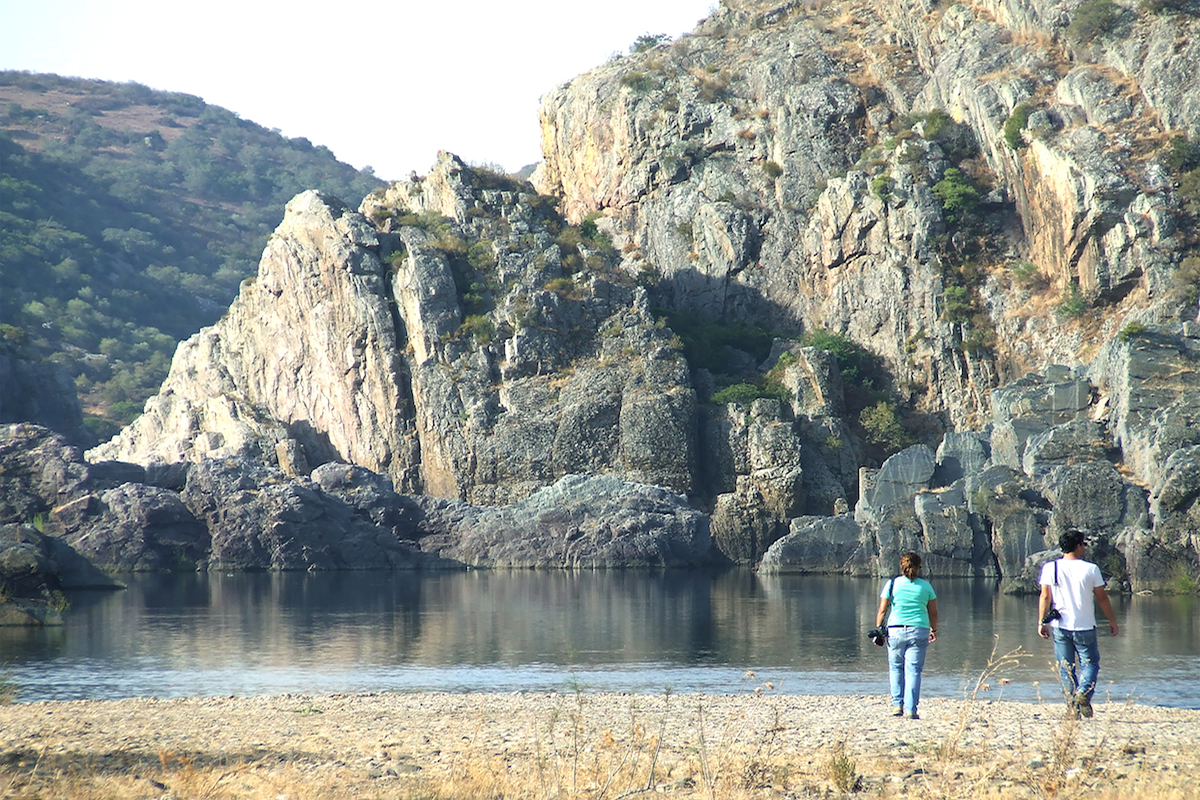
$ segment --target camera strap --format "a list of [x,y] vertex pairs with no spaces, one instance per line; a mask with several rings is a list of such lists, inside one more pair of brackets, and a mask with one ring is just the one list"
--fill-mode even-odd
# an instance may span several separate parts
[[[1058,587],[1058,564],[1062,559],[1057,559],[1053,562],[1054,578],[1054,586]],[[1054,601],[1053,592],[1050,607],[1050,611],[1056,611],[1056,607]]]
[[889,614],[893,604],[893,595],[895,576],[889,581],[888,590],[888,598],[887,596],[888,604],[887,609],[885,612],[884,626],[886,626],[887,621],[886,616]]

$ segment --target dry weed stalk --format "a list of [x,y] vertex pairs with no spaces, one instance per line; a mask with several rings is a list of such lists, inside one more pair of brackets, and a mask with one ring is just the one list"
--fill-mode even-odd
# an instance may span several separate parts
[[1002,677],[1002,673],[1017,667],[1030,656],[1021,646],[1002,654],[998,654],[999,640],[998,635],[994,641],[991,653],[986,664],[969,690],[964,690],[964,701],[960,708],[958,718],[955,726],[945,740],[936,747],[937,758],[945,762],[955,761],[961,754],[962,741],[977,712],[977,703],[981,692],[990,691],[993,681],[1003,687],[1009,682]]
[[[737,714],[727,722],[720,738],[714,742],[717,751],[715,764],[710,757],[708,741],[705,732],[704,706],[700,704],[697,709],[697,718],[699,737],[699,760],[704,787],[712,800],[718,797],[716,790],[731,763],[734,752],[743,743],[748,725],[745,712]],[[743,787],[749,779],[759,780],[759,773],[766,771],[762,765],[756,763],[759,754],[770,747],[771,743],[783,729],[779,723],[779,715],[777,706],[774,710],[774,720],[743,765],[742,774]],[[752,695],[756,698],[760,698],[776,689],[775,683],[763,682],[753,688]],[[745,681],[751,682],[756,679],[755,672],[747,670],[744,674]]]

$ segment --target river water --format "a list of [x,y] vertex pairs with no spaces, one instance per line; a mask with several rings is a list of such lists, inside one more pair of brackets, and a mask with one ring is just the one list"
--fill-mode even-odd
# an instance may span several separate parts
[[[125,592],[74,592],[66,626],[57,629],[0,628],[0,677],[16,685],[18,703],[41,700],[394,691],[507,691],[744,692],[756,689],[795,694],[885,694],[887,681],[884,651],[864,638],[873,623],[881,581],[825,576],[759,576],[745,569],[726,572],[520,572],[124,575]],[[1051,645],[1035,634],[1036,598],[999,595],[992,581],[934,580],[942,619],[924,671],[924,697],[960,697],[972,691],[1000,655],[1016,653],[1017,663],[987,675],[981,697],[1029,700],[1058,698]],[[1200,709],[1200,598],[1193,596],[1113,597],[1122,631],[1113,639],[1102,624],[1100,699]]]

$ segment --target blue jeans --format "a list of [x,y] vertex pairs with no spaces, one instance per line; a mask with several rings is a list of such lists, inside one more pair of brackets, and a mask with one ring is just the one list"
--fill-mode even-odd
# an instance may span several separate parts
[[929,643],[930,627],[897,626],[888,628],[888,652],[890,683],[893,706],[901,706],[910,714],[917,712],[920,697],[921,675]]
[[[1081,695],[1090,699],[1094,691],[1099,672],[1100,658],[1096,629],[1080,630],[1068,630],[1051,627],[1055,651],[1055,656],[1060,672],[1060,678],[1064,691],[1068,696]],[[1077,659],[1079,664],[1079,673],[1075,673]]]

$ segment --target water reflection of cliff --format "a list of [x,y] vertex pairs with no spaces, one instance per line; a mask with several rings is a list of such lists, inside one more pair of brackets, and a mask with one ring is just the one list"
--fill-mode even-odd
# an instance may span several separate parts
[[[883,654],[863,636],[873,622],[881,581],[840,577],[790,575],[761,577],[745,570],[710,575],[690,572],[484,572],[445,574],[385,573],[127,575],[128,592],[77,596],[65,630],[0,631],[5,660],[28,663],[57,658],[88,659],[114,667],[195,670],[243,669],[339,671],[374,668],[496,666],[514,669],[539,665],[564,670],[640,665],[644,668],[717,667],[733,673],[756,668],[762,680],[772,680],[772,671],[791,675],[788,691],[804,692],[805,673],[884,673]],[[1031,655],[1018,678],[1051,682],[1049,645],[1035,635],[1036,598],[999,595],[988,581],[936,581],[941,612],[940,636],[926,669],[965,686],[985,665],[994,645],[1004,652],[1021,647]],[[1115,680],[1144,699],[1161,695],[1155,674],[1200,676],[1200,597],[1114,597],[1123,632],[1119,638],[1102,637],[1103,680]]]

